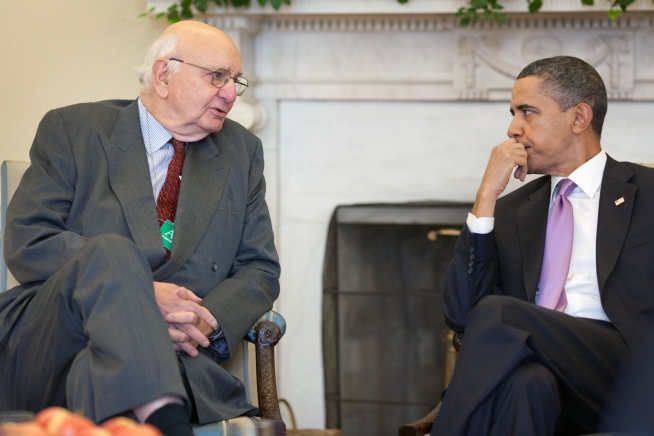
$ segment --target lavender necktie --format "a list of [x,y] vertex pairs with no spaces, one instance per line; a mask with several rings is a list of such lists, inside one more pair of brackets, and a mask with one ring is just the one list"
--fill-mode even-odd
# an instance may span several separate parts
[[558,184],[558,191],[548,217],[546,239],[543,262],[539,284],[539,290],[538,305],[546,308],[563,311],[567,304],[567,300],[564,287],[570,264],[574,230],[573,212],[571,204],[567,197],[577,185],[571,179],[562,179]]

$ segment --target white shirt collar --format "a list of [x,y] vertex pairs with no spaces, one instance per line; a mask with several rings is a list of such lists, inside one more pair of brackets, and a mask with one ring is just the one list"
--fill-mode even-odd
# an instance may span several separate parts
[[139,115],[140,125],[145,146],[148,154],[152,154],[160,149],[168,143],[173,136],[152,116],[139,98],[138,101]]
[[[595,156],[572,172],[567,178],[573,181],[577,186],[573,192],[580,190],[584,192],[589,198],[593,198],[598,189],[600,188],[607,157],[606,153],[602,150]],[[560,176],[552,176],[551,181],[551,200],[554,196],[554,192],[559,181],[565,178]]]

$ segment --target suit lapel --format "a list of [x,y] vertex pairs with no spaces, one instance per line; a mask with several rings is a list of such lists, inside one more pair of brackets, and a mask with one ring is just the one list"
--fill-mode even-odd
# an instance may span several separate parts
[[175,228],[172,251],[170,260],[155,271],[155,279],[163,279],[181,268],[189,259],[205,234],[220,201],[227,181],[232,155],[230,150],[220,149],[210,136],[198,142],[189,144],[187,150],[184,163],[179,201],[175,221]]
[[157,217],[145,148],[140,127],[137,101],[122,109],[111,134],[110,139],[101,134],[101,139],[107,157],[109,172],[109,181],[112,189],[118,198],[134,241],[144,254],[152,268],[164,262],[165,256],[157,223]]
[[[628,183],[634,173],[624,165],[607,156],[607,161],[602,180],[599,205],[596,246],[596,265],[599,289],[601,294],[607,279],[616,264],[626,236],[630,221],[637,187]],[[625,200],[622,204],[616,206],[615,201],[621,198]]]
[[522,257],[524,285],[528,301],[534,303],[542,266],[550,198],[551,192],[550,177],[546,177],[541,187],[530,195],[522,205],[518,207],[516,215],[519,243]]

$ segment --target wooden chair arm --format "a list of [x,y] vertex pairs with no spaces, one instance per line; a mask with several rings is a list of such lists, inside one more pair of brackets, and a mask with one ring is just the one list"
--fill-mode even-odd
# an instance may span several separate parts
[[437,415],[441,407],[441,402],[428,415],[421,419],[412,423],[400,427],[399,432],[399,436],[423,436],[429,433],[433,422]]
[[280,328],[276,323],[269,321],[260,321],[256,328],[256,365],[258,396],[260,413],[260,417],[273,421],[275,436],[286,436],[286,427],[281,417],[276,384],[274,350],[274,346],[280,341],[282,334]]
[[[399,432],[399,436],[422,436],[429,433],[433,422],[439,412],[442,404],[440,402],[428,415],[421,419],[412,423],[400,427]],[[458,352],[462,343],[464,333],[454,333],[452,340],[454,348]]]

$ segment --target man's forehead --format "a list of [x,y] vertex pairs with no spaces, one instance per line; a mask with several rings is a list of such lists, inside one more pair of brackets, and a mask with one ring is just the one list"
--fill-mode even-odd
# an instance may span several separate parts
[[511,106],[515,107],[526,104],[533,105],[539,100],[545,96],[542,91],[542,79],[534,76],[518,79],[513,86],[511,100]]

